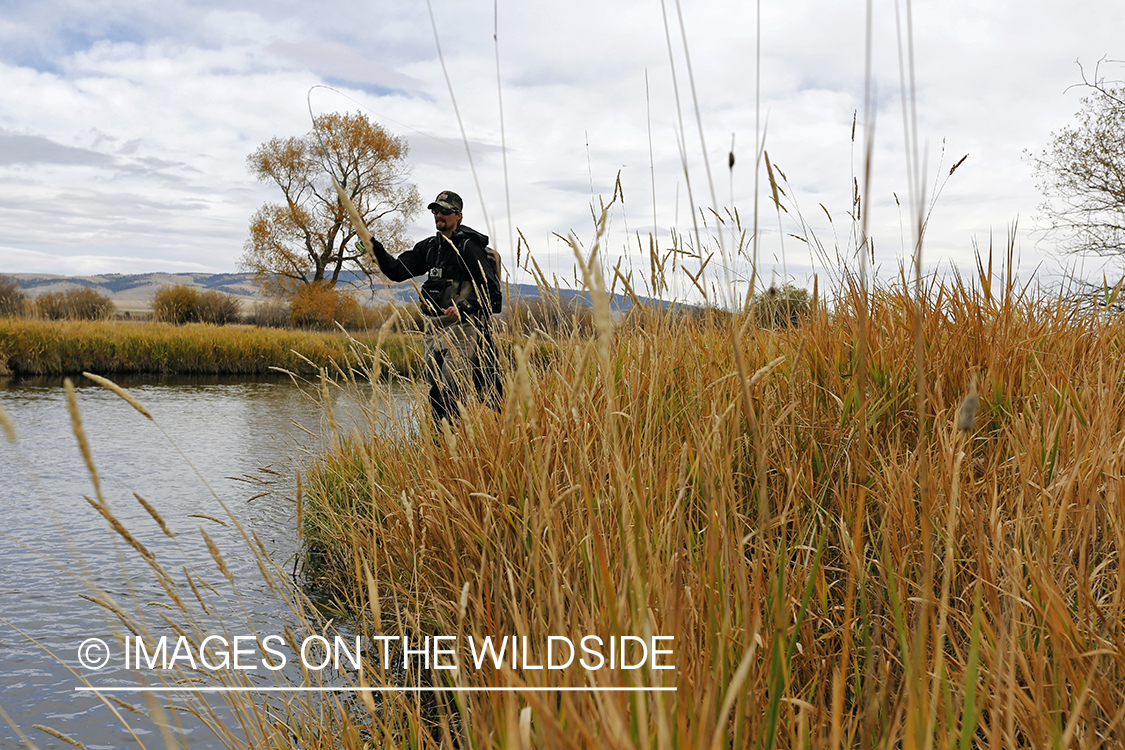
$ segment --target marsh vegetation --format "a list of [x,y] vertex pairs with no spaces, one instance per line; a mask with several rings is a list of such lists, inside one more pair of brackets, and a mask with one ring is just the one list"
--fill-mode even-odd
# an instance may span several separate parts
[[[448,684],[574,687],[676,686],[676,693],[461,694],[441,710],[440,722],[464,746],[504,746],[517,741],[522,710],[530,711],[531,746],[617,747],[1094,746],[1121,740],[1122,628],[1120,444],[1125,410],[1121,356],[1125,330],[1119,318],[1034,298],[1013,284],[996,283],[983,269],[975,284],[932,280],[920,308],[904,288],[846,289],[831,305],[817,301],[801,327],[766,330],[748,324],[745,316],[686,316],[650,308],[596,338],[570,337],[547,370],[529,366],[519,352],[504,415],[472,410],[458,432],[420,441],[409,435],[346,438],[320,462],[306,484],[304,533],[327,550],[335,587],[374,632],[393,624],[413,633],[536,634],[674,634],[675,672],[461,672]],[[427,716],[407,708],[373,715],[368,728],[388,744],[402,726],[425,727]],[[958,406],[969,393],[979,393],[979,412],[958,430]],[[924,366],[915,362],[915,315],[920,315]]]

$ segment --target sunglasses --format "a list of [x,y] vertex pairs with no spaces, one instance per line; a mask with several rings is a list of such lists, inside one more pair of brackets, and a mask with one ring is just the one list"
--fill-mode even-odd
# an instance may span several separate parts
[[457,211],[453,209],[443,208],[432,208],[431,211],[435,214],[440,214],[444,216],[448,216],[457,213]]

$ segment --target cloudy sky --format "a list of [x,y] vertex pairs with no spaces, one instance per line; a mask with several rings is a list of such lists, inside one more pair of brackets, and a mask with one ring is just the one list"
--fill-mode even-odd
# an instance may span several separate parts
[[[635,0],[432,0],[433,22],[426,2],[246,0],[0,0],[0,272],[80,274],[167,271],[234,272],[254,209],[278,195],[246,172],[246,155],[271,137],[309,132],[308,99],[315,113],[359,110],[410,142],[414,181],[426,202],[444,188],[459,191],[466,199],[465,222],[486,233],[514,267],[513,233],[521,231],[541,268],[565,281],[573,276],[573,254],[557,235],[574,234],[588,250],[594,238],[594,207],[610,200],[619,175],[624,198],[611,208],[603,242],[606,259],[632,271],[641,289],[648,274],[648,236],[655,230],[660,247],[696,244],[692,205],[713,270],[726,265],[736,283],[749,273],[748,258],[732,252],[729,230],[717,233],[712,207],[725,217],[733,204],[747,230],[755,213],[756,5],[743,0]],[[1014,224],[1022,273],[1090,272],[1100,264],[1059,257],[1035,230],[1039,194],[1024,150],[1043,150],[1052,132],[1072,122],[1082,92],[1071,88],[1103,58],[1125,59],[1125,4],[1107,2],[1025,0],[922,0],[911,6],[918,156],[929,217],[924,252],[927,267],[972,269],[974,247],[1003,246]],[[760,123],[770,160],[785,175],[785,214],[772,210],[764,170],[759,176],[759,275],[807,283],[810,273],[831,274],[856,257],[851,218],[854,179],[863,180],[866,4],[860,0],[761,0]],[[872,0],[873,140],[869,222],[879,275],[893,278],[911,246],[910,186],[901,94],[899,28],[905,28],[907,5]],[[798,217],[826,251],[818,256],[802,240]],[[474,181],[454,106],[454,97],[477,174]],[[417,217],[414,234],[420,239],[433,227],[427,216]],[[1103,64],[1103,72],[1122,79],[1125,66]]]

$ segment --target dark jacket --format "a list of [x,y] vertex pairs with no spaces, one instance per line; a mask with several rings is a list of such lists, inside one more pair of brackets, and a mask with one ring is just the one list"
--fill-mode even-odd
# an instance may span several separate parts
[[426,274],[428,278],[422,286],[420,303],[424,312],[432,316],[441,315],[440,306],[455,302],[461,314],[480,319],[487,319],[490,314],[502,312],[502,292],[495,268],[486,251],[488,237],[464,225],[459,225],[448,241],[439,232],[419,242],[411,249],[395,257],[390,255],[378,241],[373,240],[373,253],[381,271],[389,280],[398,282]]

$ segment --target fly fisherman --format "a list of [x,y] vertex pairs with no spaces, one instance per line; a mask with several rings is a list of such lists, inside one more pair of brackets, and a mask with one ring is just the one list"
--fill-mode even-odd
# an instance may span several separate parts
[[493,408],[499,408],[501,393],[496,348],[491,329],[491,315],[502,310],[502,294],[496,267],[486,250],[489,237],[461,224],[463,201],[456,193],[444,191],[427,207],[432,211],[437,232],[396,257],[391,256],[378,240],[371,240],[373,255],[381,271],[388,279],[398,282],[426,274],[427,278],[420,290],[420,306],[426,316],[424,342],[426,378],[430,386],[429,396],[433,421],[439,430],[443,419],[451,423],[457,421],[459,404],[465,401],[464,393],[468,388]]

